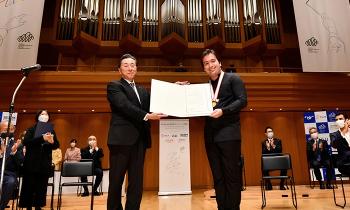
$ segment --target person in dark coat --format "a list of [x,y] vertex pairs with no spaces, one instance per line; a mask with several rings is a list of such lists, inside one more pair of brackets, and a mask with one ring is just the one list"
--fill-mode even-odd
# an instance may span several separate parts
[[50,172],[52,169],[52,150],[59,148],[59,143],[55,131],[53,130],[50,132],[45,133],[35,138],[35,132],[39,121],[44,123],[48,122],[50,118],[47,110],[39,110],[36,115],[35,118],[36,123],[31,127],[27,129],[23,142],[23,144],[26,148],[23,167],[23,181],[20,198],[19,206],[28,210],[32,209],[33,205],[35,208],[35,210],[39,210],[46,205],[46,197],[48,181]]
[[203,69],[208,76],[212,92],[212,101],[213,111],[210,116],[206,117],[205,122],[204,134],[206,151],[213,177],[216,196],[217,206],[219,210],[239,210],[241,199],[241,176],[242,172],[241,163],[241,144],[240,121],[240,112],[247,104],[247,96],[245,87],[243,82],[237,74],[233,73],[226,73],[222,71],[221,64],[214,50],[210,49],[206,49],[202,54],[201,60]]
[[330,160],[331,159],[329,151],[329,146],[327,141],[318,137],[318,132],[316,127],[310,127],[309,130],[310,138],[307,142],[307,156],[310,167],[314,169],[314,173],[320,185],[320,189],[325,189],[324,183],[323,183],[321,174],[320,169],[322,167],[326,168],[326,175],[327,179],[326,186],[327,189],[332,189],[331,183],[332,175]]
[[[95,136],[92,135],[88,137],[88,146],[82,149],[81,150],[81,158],[84,159],[92,159],[93,161],[94,169],[95,181],[93,189],[94,196],[95,195],[99,196],[100,194],[97,190],[101,182],[103,177],[103,173],[101,159],[104,155],[103,150],[97,146],[97,140]],[[88,186],[83,186],[84,190],[82,196],[89,196]],[[82,182],[87,182],[87,177],[85,177],[87,176],[81,177]]]
[[0,124],[1,143],[0,154],[0,168],[2,168],[2,163],[5,153],[6,155],[6,160],[4,172],[2,190],[0,206],[0,210],[4,210],[6,207],[9,201],[13,196],[17,185],[18,185],[17,179],[20,167],[23,162],[23,153],[20,146],[20,140],[15,141],[14,136],[15,127],[11,122],[10,128],[10,132],[8,138],[8,145],[6,149],[6,154],[4,150],[7,131],[8,125],[8,121],[2,121]]
[[[262,155],[271,155],[275,154],[277,155],[281,153],[282,153],[282,140],[274,136],[274,133],[272,127],[269,126],[265,128],[265,133],[266,137],[267,138],[262,141]],[[266,183],[266,190],[272,190],[272,185],[270,180],[267,180]],[[281,179],[280,182],[280,190],[286,190],[285,186],[284,185],[284,179]],[[281,170],[280,173],[281,176],[286,176],[287,174],[287,170]],[[263,175],[265,176],[269,176],[269,171],[263,171]]]

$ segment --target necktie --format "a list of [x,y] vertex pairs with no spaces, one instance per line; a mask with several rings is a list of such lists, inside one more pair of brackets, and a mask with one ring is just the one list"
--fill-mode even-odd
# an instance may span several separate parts
[[130,84],[130,85],[133,89],[140,103],[141,103],[141,101],[137,90],[134,82],[132,82],[128,84]]

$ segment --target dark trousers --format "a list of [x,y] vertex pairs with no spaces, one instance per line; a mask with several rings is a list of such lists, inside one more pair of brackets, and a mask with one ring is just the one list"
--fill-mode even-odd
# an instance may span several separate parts
[[19,205],[21,207],[44,207],[46,204],[46,198],[48,181],[49,177],[48,174],[34,173],[28,173],[24,172],[22,185],[20,198]]
[[[287,174],[287,170],[280,170],[280,176],[286,176]],[[281,187],[284,186],[285,182],[285,180],[283,179],[280,180],[280,185]],[[263,175],[265,176],[269,176],[269,171],[263,171]],[[270,180],[266,180],[266,184],[271,186],[271,182]]]
[[241,169],[241,141],[230,141],[214,143],[215,142],[206,141],[205,146],[207,154],[213,177],[216,196],[217,205],[219,210],[240,210],[241,195],[241,191],[242,187],[241,182],[241,178],[242,174]]
[[[93,189],[93,192],[96,192],[102,180],[103,176],[103,170],[100,168],[96,168],[94,169],[95,181]],[[82,182],[87,182],[87,177],[85,176],[80,178]],[[87,186],[83,186],[84,190],[84,192],[88,192],[88,188]]]
[[128,172],[128,177],[127,198],[125,206],[125,210],[139,210],[142,197],[143,187],[143,174],[145,153],[146,149],[142,141],[138,141],[136,144],[129,146],[117,146],[109,145],[110,155],[109,187],[108,191],[107,208],[109,210],[122,210],[121,195],[122,186],[126,172]]
[[322,176],[319,169],[322,167],[325,167],[326,169],[326,176],[327,182],[329,185],[332,178],[332,171],[330,166],[330,162],[329,160],[321,161],[313,160],[311,161],[310,162],[310,167],[314,169],[314,173],[317,180],[320,181],[322,180]]
[[4,210],[6,207],[10,199],[11,200],[14,196],[14,192],[18,183],[17,182],[17,177],[15,173],[11,172],[7,172],[5,171],[3,179],[3,184],[1,200],[0,206],[0,210]]

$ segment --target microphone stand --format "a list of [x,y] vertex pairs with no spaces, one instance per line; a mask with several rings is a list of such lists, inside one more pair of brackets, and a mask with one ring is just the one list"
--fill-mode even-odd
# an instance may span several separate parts
[[2,201],[3,182],[5,169],[6,165],[6,156],[9,139],[10,129],[12,118],[12,116],[14,112],[14,101],[17,93],[19,89],[24,81],[28,76],[30,72],[27,72],[23,71],[22,74],[23,74],[23,78],[22,79],[16,88],[13,94],[11,102],[9,109],[9,116],[7,129],[4,147],[3,155],[1,172],[0,183],[0,201]]

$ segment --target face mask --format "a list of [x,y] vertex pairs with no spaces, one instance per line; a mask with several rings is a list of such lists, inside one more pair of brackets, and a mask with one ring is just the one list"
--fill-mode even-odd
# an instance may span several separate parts
[[269,132],[268,131],[267,136],[269,139],[273,138],[274,133],[273,132]]
[[339,128],[344,128],[345,125],[345,121],[343,120],[337,120],[336,123]]
[[88,146],[92,146],[94,141],[93,140],[89,140],[88,144],[90,145]]
[[317,139],[318,137],[318,133],[316,132],[317,133],[312,133],[311,136],[312,139]]
[[41,115],[38,117],[38,121],[43,122],[48,122],[49,118],[49,116],[47,115]]
[[[7,133],[5,132],[3,133],[1,133],[1,138],[4,139],[6,138]],[[7,137],[11,138],[9,139],[14,138],[14,133],[9,133],[9,136]]]
[[71,143],[70,145],[72,148],[76,146],[76,144],[75,143]]

